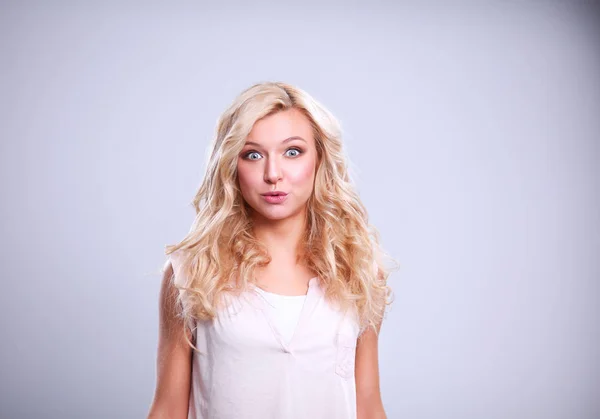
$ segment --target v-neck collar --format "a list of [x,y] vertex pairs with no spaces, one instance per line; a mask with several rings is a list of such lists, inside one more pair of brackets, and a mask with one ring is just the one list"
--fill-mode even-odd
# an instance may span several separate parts
[[[261,302],[260,306],[261,310],[264,315],[271,330],[284,352],[291,353],[294,346],[295,341],[300,333],[306,326],[308,319],[316,306],[322,294],[319,284],[319,280],[318,277],[312,277],[308,283],[308,288],[305,300],[301,310],[298,322],[294,330],[290,341],[286,342],[281,334],[275,325],[276,323],[273,318],[273,312],[267,308],[267,301],[261,296]],[[258,288],[254,284],[253,287]]]

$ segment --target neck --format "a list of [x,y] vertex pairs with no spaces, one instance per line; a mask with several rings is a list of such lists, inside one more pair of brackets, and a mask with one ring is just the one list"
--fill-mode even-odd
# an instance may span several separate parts
[[299,250],[298,247],[301,241],[306,227],[305,214],[301,212],[297,214],[282,220],[275,221],[262,218],[263,217],[254,219],[253,230],[256,238],[267,247],[269,253],[273,259],[288,258],[290,257],[297,258]]

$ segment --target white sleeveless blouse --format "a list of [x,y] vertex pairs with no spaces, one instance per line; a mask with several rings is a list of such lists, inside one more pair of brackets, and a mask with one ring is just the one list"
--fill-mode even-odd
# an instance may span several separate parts
[[306,299],[306,295],[296,295],[292,296],[286,295],[280,295],[263,290],[259,287],[255,287],[256,291],[263,296],[268,306],[266,309],[272,312],[271,318],[276,322],[274,326],[282,336],[284,342],[289,343],[291,340],[298,323],[303,306]]
[[[192,371],[188,419],[356,419],[355,353],[359,327],[355,313],[349,312],[345,315],[325,299],[317,277],[309,281],[308,291],[300,308],[295,328],[287,337],[280,317],[286,313],[265,298],[264,292],[253,286],[239,297],[228,296],[228,303],[214,320],[197,322],[195,334],[197,351],[193,351]],[[170,255],[176,282],[180,283],[178,258],[177,253]]]

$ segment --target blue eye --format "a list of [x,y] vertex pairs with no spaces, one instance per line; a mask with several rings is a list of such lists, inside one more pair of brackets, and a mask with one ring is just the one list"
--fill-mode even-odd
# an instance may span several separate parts
[[250,151],[244,155],[245,158],[249,160],[258,160],[258,158],[251,158],[252,154],[253,155],[261,156],[260,155],[259,153],[254,151]]
[[[259,152],[253,151],[247,151],[243,156],[244,159],[249,160],[255,161],[260,159],[262,157]],[[293,158],[297,157],[302,154],[302,150],[301,150],[297,148],[291,148],[286,151],[286,155],[289,157],[293,157]],[[292,154],[288,153],[292,152]],[[255,156],[257,157],[252,157]]]
[[291,157],[296,157],[300,155],[301,154],[301,150],[300,150],[296,148],[292,148],[286,151],[290,152],[291,151],[296,152],[296,154],[294,155],[289,156]]

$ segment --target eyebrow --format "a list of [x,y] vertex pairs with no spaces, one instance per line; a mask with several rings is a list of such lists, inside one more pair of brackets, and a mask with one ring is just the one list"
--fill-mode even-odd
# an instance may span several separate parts
[[[282,144],[295,140],[300,140],[306,142],[302,137],[296,136],[292,136],[282,141]],[[251,141],[247,141],[244,145],[252,145],[257,147],[261,147],[261,145],[257,143]]]

